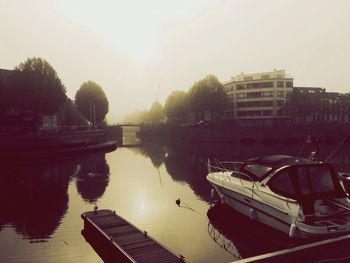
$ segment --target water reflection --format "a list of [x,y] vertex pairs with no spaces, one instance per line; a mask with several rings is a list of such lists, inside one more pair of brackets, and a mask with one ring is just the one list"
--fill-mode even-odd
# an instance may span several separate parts
[[186,182],[195,193],[197,195],[202,199],[206,201],[210,201],[210,197],[209,193],[211,188],[206,179],[207,171],[207,158],[203,156],[192,155],[174,148],[167,148],[167,157],[165,160],[165,166],[167,171],[172,178],[176,181]]
[[142,147],[132,148],[133,151],[149,158],[155,168],[159,169],[162,164],[164,164],[167,172],[175,181],[188,183],[187,184],[191,187],[194,192],[204,200],[209,201],[210,186],[206,180],[207,168],[206,164],[207,162],[207,156],[202,156],[194,155],[176,148],[166,146],[162,143],[155,141],[149,141],[143,143]]
[[[183,254],[191,262],[227,262],[294,245],[270,228],[252,221],[230,209],[209,208],[211,186],[206,180],[206,161],[208,157],[224,160],[241,160],[265,154],[297,154],[301,145],[272,145],[208,144],[200,143],[196,144],[182,143],[168,145],[157,142],[146,141],[140,148],[121,148],[105,157],[104,153],[94,154],[40,161],[36,160],[14,161],[10,163],[1,162],[0,197],[3,201],[0,216],[0,262],[47,262],[50,256],[56,262],[98,262],[97,255],[80,235],[82,224],[79,214],[93,208],[92,203],[96,203],[99,207],[114,209],[132,223],[147,231],[158,240],[179,254]],[[350,156],[348,148],[344,147],[332,157],[331,161],[344,170],[349,170]],[[336,147],[332,145],[327,148],[321,146],[321,152],[325,157]],[[175,202],[179,197],[183,206],[178,207]],[[193,209],[183,209],[186,204]],[[19,251],[16,246],[23,248]]]
[[110,172],[109,167],[105,158],[104,153],[99,155],[94,155],[88,156],[81,161],[81,169],[77,175],[76,184],[79,193],[84,200],[90,203],[95,203],[98,199],[102,197],[108,185]]
[[[314,145],[304,145],[294,144],[290,145],[280,144],[251,144],[245,145],[233,143],[229,144],[217,143],[182,143],[180,142],[175,145],[165,145],[164,142],[152,141],[144,141],[142,147],[138,147],[131,149],[135,152],[151,159],[153,166],[158,169],[164,163],[167,171],[172,178],[176,181],[187,183],[193,190],[196,194],[206,201],[210,201],[210,191],[211,187],[206,180],[207,168],[207,162],[208,158],[215,158],[223,160],[231,160],[240,161],[259,156],[274,154],[284,154],[296,156],[299,152],[304,157],[308,157],[311,151],[315,150]],[[329,160],[339,171],[350,171],[350,155],[347,148],[342,148],[333,155]],[[320,160],[326,159],[336,146],[330,144],[322,144],[321,149]],[[303,147],[303,151],[300,152],[301,147]]]
[[220,247],[233,255],[236,260],[283,249],[294,246],[301,243],[301,241],[291,239],[286,235],[276,230],[255,221],[250,220],[226,206],[220,205],[216,205],[209,209],[207,215],[209,220],[208,225],[208,233],[212,238]]
[[[105,158],[104,153],[100,154],[88,155],[66,159],[59,158],[42,160],[32,159],[20,160],[0,163],[1,168],[0,185],[0,199],[3,200],[1,207],[0,220],[0,230],[5,226],[9,226],[24,238],[39,241],[43,241],[53,235],[67,211],[69,199],[67,191],[70,181],[77,176],[77,188],[82,197],[87,200],[93,201],[102,196],[108,184],[108,178],[109,170]],[[99,176],[86,179],[86,175],[90,176],[97,173]]]
[[142,147],[138,147],[132,148],[133,151],[142,155],[146,157],[150,158],[151,161],[154,167],[158,168],[163,164],[166,157],[166,148],[163,143],[156,141],[149,141],[144,143],[143,143]]
[[[300,150],[301,145],[292,145],[288,146],[283,144],[268,145],[264,144],[254,145],[226,144],[228,145],[208,144],[179,144],[170,146],[158,143],[144,142],[142,148],[132,149],[151,159],[153,166],[158,169],[163,163],[167,172],[174,181],[184,183],[193,190],[195,194],[208,203],[210,200],[210,193],[211,187],[206,178],[207,170],[206,166],[207,158],[218,158],[222,160],[243,160],[258,156],[273,154],[279,154],[296,155]],[[291,247],[301,244],[302,241],[292,240],[286,235],[262,224],[255,222],[225,206],[215,206],[207,211],[208,222],[208,234],[215,243],[223,250],[231,255],[236,260]],[[343,148],[336,152],[330,160],[337,169],[344,171],[350,171],[350,154],[348,148]],[[333,145],[323,145],[320,160],[324,159],[331,153],[335,146]],[[314,148],[311,146],[306,146],[304,150],[303,156],[307,157]],[[225,149],[221,152],[220,153],[220,149]]]
[[25,237],[35,239],[46,238],[53,234],[58,225],[60,220],[67,210],[68,199],[67,190],[69,177],[69,173],[62,173],[61,169],[57,167],[52,167],[45,164],[41,165],[33,163],[14,163],[10,164],[2,165],[2,172],[0,180],[0,198],[7,201],[2,203],[2,211],[0,217],[0,226],[7,224],[12,225],[15,229],[17,233]]

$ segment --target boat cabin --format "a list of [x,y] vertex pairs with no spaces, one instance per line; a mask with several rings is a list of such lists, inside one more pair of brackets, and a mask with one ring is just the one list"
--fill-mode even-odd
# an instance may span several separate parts
[[316,200],[336,198],[343,198],[347,197],[345,192],[340,183],[338,175],[331,164],[314,162],[307,159],[303,159],[289,156],[279,155],[267,156],[248,160],[240,169],[242,172],[246,172],[255,179],[263,184],[266,184],[273,192],[288,198],[293,199],[299,202],[303,205],[304,212],[309,213],[313,213],[313,205]]

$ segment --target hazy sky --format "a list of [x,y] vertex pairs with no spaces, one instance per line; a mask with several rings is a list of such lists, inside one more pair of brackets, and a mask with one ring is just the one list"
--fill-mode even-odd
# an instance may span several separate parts
[[167,96],[174,90],[187,90],[193,83],[209,74],[214,74],[222,81],[230,80],[230,76],[241,73],[262,72],[283,69],[295,78],[294,86],[323,86],[329,91],[350,92],[350,1],[346,0],[195,0],[126,0],[122,1],[108,0],[0,0],[0,68],[11,69],[28,57],[37,56],[46,59],[56,70],[67,89],[69,97],[73,99],[76,91],[84,81],[93,80],[103,87],[109,100],[110,106],[109,121],[114,122],[136,109],[148,109],[157,98],[163,104]]

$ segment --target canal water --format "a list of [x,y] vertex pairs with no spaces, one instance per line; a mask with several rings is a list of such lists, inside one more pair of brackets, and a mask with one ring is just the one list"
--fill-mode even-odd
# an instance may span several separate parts
[[[289,145],[191,144],[183,142],[172,146],[166,146],[159,142],[144,142],[141,146],[121,148],[109,153],[98,153],[75,156],[58,156],[53,159],[35,159],[0,161],[1,172],[0,181],[0,262],[85,262],[102,262],[97,254],[81,234],[83,223],[80,214],[97,206],[101,209],[111,209],[141,229],[145,230],[153,237],[176,253],[184,256],[188,262],[229,262],[267,252],[274,251],[294,245],[290,240],[283,235],[269,228],[253,222],[229,209],[215,206],[211,209],[210,192],[211,187],[205,179],[207,157],[214,157],[240,160],[264,154],[282,153],[287,154],[297,154],[302,145]],[[332,159],[338,168],[349,171],[350,153],[342,148]],[[331,145],[323,152],[325,157],[335,146]],[[180,197],[181,207],[177,206],[175,202]]]

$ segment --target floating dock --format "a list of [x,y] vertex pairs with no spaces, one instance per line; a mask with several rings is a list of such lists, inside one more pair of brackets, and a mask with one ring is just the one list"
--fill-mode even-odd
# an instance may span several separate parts
[[118,215],[114,211],[108,210],[97,210],[89,212],[85,212],[81,216],[84,221],[84,229],[82,233],[86,239],[99,255],[105,262],[128,262],[155,263],[159,262],[166,263],[173,263],[185,262],[183,256],[178,256],[174,253],[149,236],[147,232],[139,229]]

